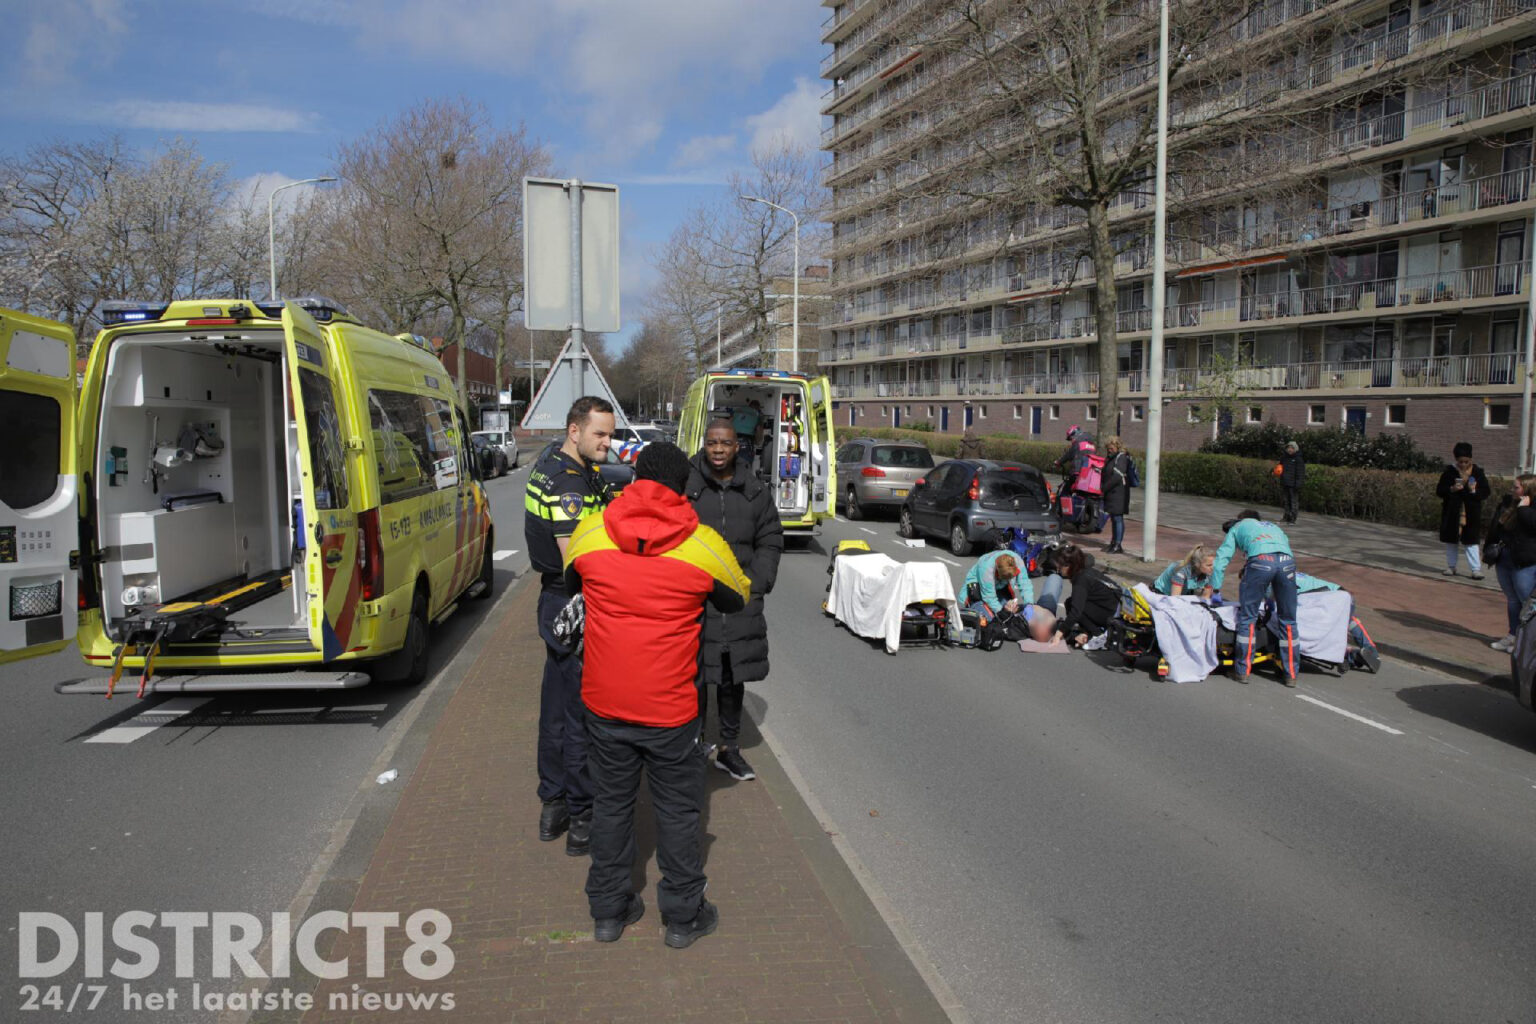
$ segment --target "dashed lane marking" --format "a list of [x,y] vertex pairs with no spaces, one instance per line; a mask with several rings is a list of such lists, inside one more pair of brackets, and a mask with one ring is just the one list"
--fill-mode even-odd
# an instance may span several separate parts
[[1297,694],[1298,698],[1351,719],[1393,735],[1404,735],[1403,731],[1330,704],[1304,694]]
[[951,566],[960,567],[961,563],[957,562],[945,557],[938,555],[933,556],[943,562]]
[[518,553],[516,549],[501,549],[494,552],[492,560],[501,561],[506,559]]
[[877,531],[864,527],[858,528],[863,532],[870,535],[877,535]]
[[168,724],[211,701],[212,697],[174,697],[146,709],[130,721],[109,728],[86,739],[85,743],[101,743],[124,744],[131,743]]

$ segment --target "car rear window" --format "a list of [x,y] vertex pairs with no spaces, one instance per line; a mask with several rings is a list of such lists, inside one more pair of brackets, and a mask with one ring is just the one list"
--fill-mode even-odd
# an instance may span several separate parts
[[1045,490],[1040,480],[1032,475],[1016,472],[991,472],[983,475],[982,482],[984,493],[989,498],[1009,500],[1015,497],[1027,496],[1045,500]]
[[929,451],[925,449],[907,446],[876,446],[873,450],[871,460],[873,465],[883,467],[925,469],[933,467],[934,461]]

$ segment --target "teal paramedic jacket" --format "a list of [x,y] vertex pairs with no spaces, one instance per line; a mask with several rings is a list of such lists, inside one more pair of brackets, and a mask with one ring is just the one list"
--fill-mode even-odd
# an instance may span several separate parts
[[[999,612],[1006,601],[997,592],[994,564],[1001,555],[1011,555],[1023,570],[1023,557],[1006,549],[984,553],[966,575],[962,589],[962,598],[966,595],[971,584],[977,584],[980,599],[993,614]],[[1012,585],[1019,601],[1026,606],[1034,602],[1034,592],[1032,583],[1026,572],[1021,572],[1020,576],[1014,578]]]
[[1240,550],[1249,558],[1259,555],[1276,553],[1292,555],[1288,539],[1282,530],[1275,524],[1261,520],[1245,519],[1238,522],[1227,534],[1215,557],[1213,569],[1208,584],[1214,590],[1222,590],[1225,569],[1236,550]]

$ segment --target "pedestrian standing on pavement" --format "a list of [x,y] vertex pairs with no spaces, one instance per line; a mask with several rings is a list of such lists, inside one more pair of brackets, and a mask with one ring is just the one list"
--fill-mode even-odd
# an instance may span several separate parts
[[1474,463],[1471,444],[1459,441],[1453,448],[1454,463],[1446,467],[1438,482],[1436,492],[1443,502],[1439,536],[1445,547],[1447,568],[1442,575],[1457,576],[1458,547],[1464,549],[1472,580],[1481,580],[1485,578],[1480,557],[1479,545],[1482,502],[1490,494],[1488,482],[1481,468]]
[[1225,571],[1234,554],[1241,551],[1245,557],[1239,592],[1240,602],[1236,618],[1236,648],[1231,675],[1236,682],[1246,683],[1251,670],[1258,618],[1265,599],[1272,594],[1279,628],[1283,680],[1286,686],[1296,687],[1299,670],[1297,619],[1298,593],[1294,558],[1286,535],[1275,524],[1262,520],[1256,510],[1243,510],[1238,517],[1223,524],[1225,539],[1216,553],[1209,582],[1202,589],[1202,596],[1208,598],[1222,587]]
[[1283,497],[1283,513],[1282,522],[1286,524],[1294,524],[1297,520],[1299,509],[1299,493],[1304,479],[1305,464],[1297,442],[1293,440],[1286,443],[1283,453],[1279,461],[1280,471],[1279,479]]
[[715,688],[719,723],[719,747],[713,764],[740,782],[755,779],[755,773],[739,751],[745,684],[766,679],[769,669],[765,598],[773,588],[784,543],[782,526],[772,490],[737,459],[738,436],[730,419],[712,420],[706,428],[703,447],[694,458],[686,492],[701,522],[720,533],[752,582],[751,597],[742,613],[726,614],[710,606],[705,612],[698,704],[701,735],[706,731],[709,690]]
[[592,797],[587,770],[585,717],[581,701],[582,655],[554,634],[555,620],[571,599],[564,573],[564,558],[570,538],[580,521],[604,508],[611,496],[596,467],[606,458],[615,427],[614,407],[604,399],[587,395],[575,401],[568,411],[564,441],[546,446],[531,469],[525,497],[525,539],[532,569],[541,575],[536,624],[547,649],[541,689],[537,756],[540,840],[553,841],[567,831],[566,852],[573,857],[587,854],[591,820]]
[[957,458],[964,459],[978,459],[983,457],[983,443],[976,433],[973,425],[968,422],[965,426],[957,450]]
[[1132,456],[1125,450],[1119,435],[1111,435],[1105,438],[1106,463],[1102,475],[1102,492],[1103,510],[1109,517],[1112,531],[1110,544],[1104,549],[1107,553],[1123,553],[1124,519],[1129,510],[1131,491],[1134,481],[1138,480]]
[[654,442],[643,449],[636,463],[636,480],[606,510],[580,523],[567,551],[567,586],[583,594],[585,605],[585,661],[582,680],[594,796],[590,864],[586,886],[596,941],[613,942],[643,914],[644,905],[631,880],[636,852],[634,812],[642,773],[646,776],[655,815],[659,902],[668,947],[683,948],[715,930],[719,912],[706,898],[699,836],[704,794],[704,769],[697,689],[702,614],[707,602],[722,612],[741,612],[753,590],[725,539],[701,522],[684,493],[692,470],[686,454],[669,442]]
[[1536,586],[1536,507],[1531,503],[1536,495],[1536,475],[1523,474],[1515,478],[1512,493],[1502,498],[1489,528],[1483,552],[1493,564],[1497,578],[1506,598],[1508,633],[1490,645],[1496,650],[1507,652],[1512,650],[1522,608]]

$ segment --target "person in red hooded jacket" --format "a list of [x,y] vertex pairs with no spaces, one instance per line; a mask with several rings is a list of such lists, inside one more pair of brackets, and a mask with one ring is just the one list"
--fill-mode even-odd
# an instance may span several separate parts
[[716,531],[700,524],[692,504],[684,495],[691,467],[687,456],[674,444],[656,441],[643,449],[636,464],[636,480],[610,506],[580,522],[565,553],[568,589],[582,593],[585,605],[582,698],[587,710],[588,758],[594,797],[587,894],[597,941],[614,941],[644,913],[643,900],[631,889],[635,855],[634,808],[642,772],[647,776],[656,819],[659,901],[668,946],[681,949],[716,928],[719,911],[706,899],[699,838],[706,759],[700,740],[698,689],[702,615],[706,601],[727,613],[744,609],[752,587],[728,545]]

